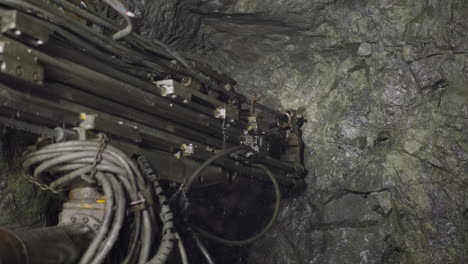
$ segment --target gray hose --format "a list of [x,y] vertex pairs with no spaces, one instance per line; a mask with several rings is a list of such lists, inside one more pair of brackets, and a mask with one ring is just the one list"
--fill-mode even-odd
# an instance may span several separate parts
[[185,247],[181,238],[178,233],[175,233],[175,236],[178,242],[178,246],[181,259],[182,263],[183,264],[189,264],[187,253]]
[[209,253],[207,249],[200,239],[198,235],[196,233],[192,233],[197,246],[198,247],[205,258],[207,263],[210,264],[214,264],[214,260],[213,259]]
[[109,5],[117,12],[122,16],[123,16],[127,24],[127,26],[123,29],[113,35],[113,39],[117,40],[126,36],[131,33],[133,29],[132,22],[130,18],[135,16],[133,13],[127,10],[121,1],[117,0],[104,0],[104,3],[105,2]]
[[98,264],[102,263],[112,248],[118,237],[121,228],[123,223],[125,212],[125,198],[123,189],[120,183],[111,175],[107,174],[108,175],[104,175],[109,179],[114,190],[116,200],[116,204],[115,215],[112,225],[112,227],[107,237],[102,244],[97,254],[94,258],[91,264]]
[[151,232],[152,234],[151,227],[151,223],[150,218],[147,214],[149,213],[144,211],[143,216],[143,226],[144,231],[142,234],[142,244],[141,253],[139,257],[138,264],[142,264],[146,263],[149,257],[151,246],[151,238],[152,240]]
[[102,241],[106,235],[109,228],[113,213],[114,200],[114,196],[111,184],[107,178],[100,172],[96,174],[96,177],[102,186],[104,193],[106,197],[105,211],[105,215],[100,227],[97,233],[86,251],[82,257],[79,263],[82,264],[89,264],[91,259],[93,258],[100,245]]
[[[105,213],[104,218],[93,240],[80,260],[80,264],[99,264],[103,262],[110,252],[117,240],[123,224],[127,210],[127,203],[141,200],[145,201],[141,195],[146,188],[145,180],[134,162],[123,152],[112,146],[102,142],[81,140],[57,143],[46,146],[38,150],[28,152],[24,154],[23,166],[39,183],[47,185],[54,190],[65,188],[80,178],[86,181],[96,182],[101,186],[106,197]],[[141,259],[140,263],[144,263],[148,257],[153,239],[153,235],[151,231],[154,220],[154,213],[152,208],[144,207],[144,210],[134,210],[134,225],[132,225],[132,237],[124,263],[129,263],[136,259]],[[142,247],[137,246],[141,242]]]
[[154,257],[150,259],[147,263],[150,264],[165,264],[174,246],[175,234],[173,230],[174,228],[173,215],[169,206],[168,201],[161,186],[154,173],[154,172],[149,163],[144,156],[140,156],[137,160],[141,170],[144,172],[153,184],[153,188],[158,199],[160,207],[160,218],[163,224],[162,231],[162,237],[161,242],[157,251]]

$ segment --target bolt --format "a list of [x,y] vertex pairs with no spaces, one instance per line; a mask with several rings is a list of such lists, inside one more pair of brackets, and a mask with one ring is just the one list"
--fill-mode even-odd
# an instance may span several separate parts
[[40,77],[38,73],[36,71],[33,75],[33,80],[37,82],[39,82]]
[[18,67],[17,65],[16,71],[16,75],[20,77],[21,75],[22,77],[23,72],[23,68],[19,65]]
[[189,102],[186,98],[185,100],[184,98],[183,103],[185,103],[185,104]]
[[177,98],[177,95],[173,94],[171,97],[174,99]]

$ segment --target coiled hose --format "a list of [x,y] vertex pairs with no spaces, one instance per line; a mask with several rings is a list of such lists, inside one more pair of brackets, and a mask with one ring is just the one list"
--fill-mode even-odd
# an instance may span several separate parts
[[[202,236],[206,238],[228,246],[241,246],[249,244],[266,234],[272,227],[278,216],[281,204],[281,193],[279,183],[271,171],[263,165],[259,164],[256,164],[252,166],[262,169],[273,184],[275,195],[275,205],[272,217],[268,223],[261,232],[247,239],[241,240],[230,240],[219,237],[209,232],[195,226],[191,227]],[[246,151],[250,148],[246,146],[236,146],[217,153],[207,160],[191,174],[185,183],[181,185],[176,193],[171,198],[171,200],[175,200],[181,191],[183,196],[186,199],[186,195],[194,182],[199,176],[201,172],[215,161],[230,154],[241,151]]]
[[[80,260],[79,264],[97,264],[102,263],[109,253],[117,239],[124,220],[125,215],[130,206],[144,202],[143,191],[145,187],[145,179],[134,162],[122,152],[113,146],[97,141],[81,140],[57,143],[27,152],[24,157],[23,166],[35,181],[52,189],[60,190],[69,188],[71,184],[79,180],[97,184],[101,187],[106,198],[105,214],[100,226],[91,243]],[[155,214],[149,205],[140,210],[134,210],[134,227],[132,231],[133,237],[129,246],[125,263],[137,257],[139,264],[146,263],[150,250],[153,237],[151,231],[151,224],[155,221],[150,217]]]
[[191,227],[197,232],[203,237],[228,246],[243,246],[251,243],[257,240],[267,233],[272,227],[276,221],[278,216],[281,204],[281,194],[280,187],[276,179],[271,171],[263,165],[259,164],[256,164],[253,166],[263,169],[268,177],[271,181],[273,185],[275,193],[275,205],[273,213],[271,218],[267,225],[257,234],[247,239],[239,240],[231,240],[222,238],[211,233],[196,226]]
[[[134,210],[134,226],[126,257],[123,263],[129,263],[136,258],[138,264],[165,264],[174,247],[174,243],[177,239],[183,263],[188,263],[185,249],[179,235],[174,229],[173,215],[170,208],[169,203],[157,178],[147,160],[142,156],[138,158],[138,164],[144,175],[140,171],[137,165],[126,155],[121,151],[103,141],[78,140],[52,144],[44,147],[27,152],[24,156],[23,165],[32,179],[40,185],[46,185],[49,190],[65,190],[78,180],[100,185],[106,198],[105,213],[103,220],[91,243],[80,260],[79,264],[100,264],[106,259],[117,239],[123,224],[125,215],[131,205],[137,205],[152,197],[144,197],[142,193],[148,193],[146,189],[147,183],[151,183],[159,204],[159,214],[162,224],[162,238],[156,254],[149,260],[149,255],[154,237],[151,225],[155,224],[154,213],[152,206],[147,206],[139,210]],[[191,227],[202,236],[220,243],[231,246],[241,246],[252,242],[264,235],[273,225],[278,215],[281,197],[279,185],[271,171],[264,166],[258,164],[253,166],[263,169],[272,182],[275,190],[276,200],[273,216],[265,228],[258,234],[248,239],[242,240],[229,240],[218,237],[197,227]],[[231,148],[221,151],[203,163],[188,179],[179,189],[185,195],[201,172],[214,161],[224,156],[247,149],[244,145]]]

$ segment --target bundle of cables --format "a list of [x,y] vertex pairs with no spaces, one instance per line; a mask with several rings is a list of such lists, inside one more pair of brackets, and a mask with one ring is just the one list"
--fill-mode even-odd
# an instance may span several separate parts
[[[92,241],[80,260],[79,264],[99,264],[103,262],[111,251],[121,233],[125,218],[128,213],[132,213],[131,238],[127,246],[127,251],[121,263],[156,264],[165,264],[177,240],[182,263],[188,263],[187,255],[179,234],[175,231],[173,217],[169,203],[158,180],[148,161],[143,156],[137,157],[137,163],[120,150],[108,144],[105,136],[100,135],[100,140],[78,140],[55,143],[27,151],[24,155],[23,166],[26,170],[31,180],[42,188],[56,192],[65,191],[78,181],[85,182],[99,186],[106,198],[104,218]],[[281,197],[279,185],[271,171],[262,165],[256,164],[252,166],[265,170],[266,176],[272,181],[275,192],[275,208],[271,219],[261,232],[247,239],[241,240],[226,240],[194,226],[190,227],[195,231],[194,239],[209,264],[214,262],[197,235],[230,246],[242,246],[253,242],[265,234],[272,226],[278,215]],[[248,150],[245,146],[237,146],[219,152],[206,161],[196,170],[192,174],[173,196],[171,200],[182,202],[181,197],[185,197],[196,179],[204,169],[218,159],[231,154]],[[162,233],[159,245],[154,245],[155,235],[155,229],[158,225],[155,215],[156,207],[159,212],[159,216],[162,227]],[[152,206],[156,199],[159,206]],[[154,256],[150,257],[151,252],[155,252]]]
[[[179,240],[179,248],[185,263],[187,258],[182,243],[174,229],[173,217],[166,198],[158,181],[154,178],[150,179],[147,177],[148,173],[141,173],[136,163],[120,150],[108,144],[106,140],[77,140],[51,144],[37,149],[31,150],[24,154],[23,166],[33,181],[42,186],[46,186],[50,190],[60,191],[65,190],[78,181],[83,181],[100,186],[106,199],[105,208],[105,214],[100,226],[96,232],[92,241],[80,260],[79,264],[98,264],[103,262],[109,254],[121,232],[127,214],[133,214],[131,228],[131,238],[126,249],[126,253],[121,263],[139,263],[162,264],[166,262],[174,246],[174,241]],[[159,200],[158,208],[160,220],[162,224],[162,237],[158,246],[154,245],[155,235],[154,229],[157,225],[155,210],[150,201]],[[146,190],[150,183],[154,191]],[[138,209],[131,210],[135,205],[139,205]],[[155,251],[154,256],[150,257],[151,251]]]

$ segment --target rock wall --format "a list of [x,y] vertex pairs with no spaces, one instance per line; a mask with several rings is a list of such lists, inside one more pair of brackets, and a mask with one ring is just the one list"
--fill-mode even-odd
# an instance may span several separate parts
[[268,105],[286,108],[301,108],[308,121],[303,128],[305,142],[308,188],[302,197],[285,202],[280,221],[272,233],[252,248],[248,263],[335,263],[468,263],[468,36],[468,2],[452,0],[444,1],[419,0],[385,1],[316,0],[312,1],[259,0],[223,1],[206,1],[195,11],[202,16],[208,57],[231,74],[239,83],[239,89],[245,93],[255,93]]
[[33,186],[25,176],[21,169],[20,162],[21,162],[20,155],[23,150],[25,145],[33,143],[35,139],[25,133],[5,129],[0,125],[0,227],[15,229],[20,228],[39,227],[44,225],[50,220],[52,224],[56,220],[48,219],[47,215],[49,212],[56,211],[56,207],[51,203],[48,194]]

